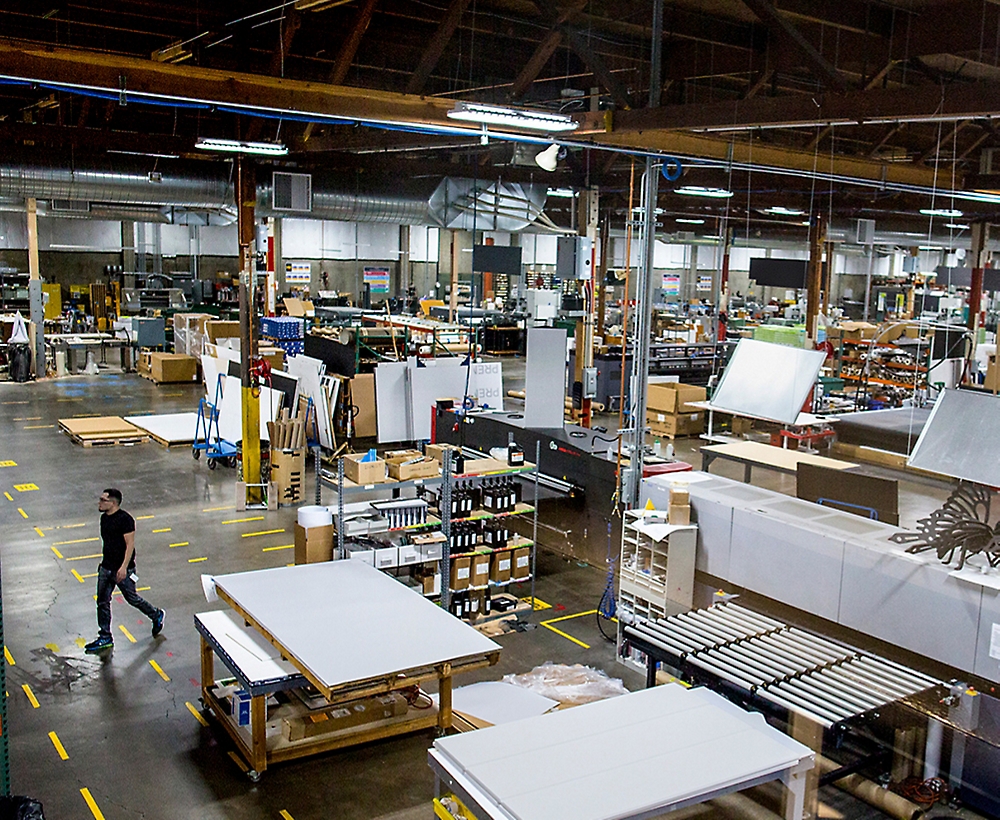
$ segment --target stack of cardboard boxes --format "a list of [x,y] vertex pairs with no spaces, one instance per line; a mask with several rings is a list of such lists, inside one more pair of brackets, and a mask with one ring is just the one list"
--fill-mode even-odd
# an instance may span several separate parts
[[673,525],[684,526],[690,525],[690,518],[691,512],[689,491],[686,483],[677,482],[671,485],[669,498],[668,523]]
[[646,421],[653,435],[657,437],[675,438],[679,436],[698,435],[704,431],[705,413],[701,408],[691,407],[691,402],[705,401],[707,397],[706,388],[676,383],[650,384],[647,393],[647,414]]

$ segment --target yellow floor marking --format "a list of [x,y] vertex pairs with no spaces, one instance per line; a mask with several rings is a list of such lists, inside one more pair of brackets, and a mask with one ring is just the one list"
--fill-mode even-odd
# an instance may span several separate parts
[[245,774],[248,770],[248,767],[238,755],[235,751],[231,750],[228,753],[228,755]]
[[147,591],[151,589],[151,587],[147,586],[143,586],[145,587],[137,587],[136,589],[137,593],[139,591]]
[[136,640],[124,625],[119,625],[119,630],[123,633],[130,643],[136,643]]
[[190,542],[184,541],[186,542],[180,542],[168,544],[169,548],[172,548],[188,546]]
[[188,559],[189,564],[190,563],[195,563],[207,561],[207,557],[197,557],[199,558],[194,558]]
[[280,817],[284,820],[295,820],[286,810],[282,809],[279,813]]
[[577,618],[596,614],[597,610],[590,610],[582,612],[541,621],[540,625],[576,644],[585,649],[589,649],[590,645],[585,643],[553,626],[551,624]]
[[5,645],[4,650],[4,654],[6,661],[9,666],[16,666],[15,662],[8,648]]
[[598,610],[594,609],[573,614],[545,620],[541,623],[550,624],[596,614]]
[[209,724],[205,718],[196,708],[191,702],[185,702],[185,704],[188,709],[198,722],[203,726],[207,727]]
[[63,760],[68,760],[69,756],[55,731],[50,731],[48,735],[59,756]]
[[18,508],[18,511],[22,517],[22,518],[27,519],[28,517],[27,513],[21,508]]
[[208,508],[203,509],[202,512],[226,511],[235,509],[235,505],[231,505],[227,506],[223,506]]
[[141,520],[145,520],[152,519],[156,516],[152,514],[147,514],[149,515],[137,516],[135,519],[136,521]]
[[54,428],[55,425],[36,425],[26,426],[22,429],[28,430],[41,429],[45,429]]
[[74,524],[62,525],[55,529],[66,529],[77,528],[87,526],[87,523],[78,523]]
[[8,501],[13,501],[13,497],[9,494],[11,493],[5,491],[4,494]]
[[546,623],[542,622],[541,625],[551,631],[580,646],[585,649],[590,649],[589,645]]
[[5,460],[0,462],[0,468],[7,467],[16,467],[17,463],[12,460]]
[[54,643],[48,643],[43,647],[54,653],[59,653],[59,646]]
[[28,421],[41,420],[43,417],[19,417],[12,420],[16,422],[21,421]]
[[61,553],[57,548],[53,546],[51,549],[54,553],[59,559],[63,559],[64,557]]
[[101,416],[101,413],[80,413],[76,414],[73,414],[72,418],[96,417]]
[[22,684],[22,688],[26,695],[33,708],[40,708],[40,705],[30,687],[28,684]]
[[[552,605],[547,603],[536,597],[534,600],[534,610],[536,611],[548,609],[552,608]],[[525,603],[531,603],[531,598],[529,597],[519,599]]]
[[170,678],[163,670],[155,660],[150,659],[149,663],[152,667],[163,680],[169,682]]
[[[85,638],[80,637],[75,639],[74,643],[80,648],[84,648],[87,642]],[[96,595],[95,598],[96,600]]]
[[239,523],[251,522],[256,521],[265,520],[265,516],[257,516],[253,517],[248,517],[239,519],[235,519],[227,520],[220,522],[224,525]]
[[162,528],[154,529],[151,531],[153,534],[157,534],[170,532],[172,528],[168,527],[166,528]]
[[36,533],[41,537],[44,537],[44,532],[37,526],[33,528]]
[[79,402],[84,400],[81,398],[61,398],[56,400],[58,402]]
[[88,788],[81,788],[80,791],[83,797],[91,811],[95,820],[105,820],[104,816],[90,792]]
[[98,573],[92,573],[88,574],[84,574],[80,576],[85,579],[94,578],[98,576]]
[[8,401],[0,403],[0,404],[7,405],[22,405],[29,404],[29,401]]
[[19,492],[26,492],[39,490],[39,488],[36,484],[32,483],[27,483],[23,484],[18,484],[14,485],[14,489]]
[[64,560],[70,561],[91,559],[103,557],[101,553],[97,553],[99,554],[94,554],[79,556],[70,557]]
[[289,549],[293,549],[295,545],[290,543],[289,545],[285,545],[263,548],[262,551],[265,552],[284,550]]
[[76,579],[81,583],[85,583],[83,576],[82,576],[74,569],[70,571]]
[[52,542],[54,546],[70,545],[75,544],[91,542],[96,542],[100,540],[99,537],[91,537],[87,538],[61,541],[57,542]]
[[277,529],[261,531],[249,533],[245,533],[241,534],[241,538],[242,538],[284,533],[286,529],[282,528],[281,529]]

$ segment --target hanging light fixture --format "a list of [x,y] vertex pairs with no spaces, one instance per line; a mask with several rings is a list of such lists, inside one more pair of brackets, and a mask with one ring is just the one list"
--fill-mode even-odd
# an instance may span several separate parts
[[254,142],[212,138],[198,138],[195,145],[197,149],[209,151],[276,156],[281,156],[288,153],[287,147],[280,143]]
[[535,164],[544,170],[550,172],[555,172],[557,165],[559,156],[560,148],[558,144],[554,143],[547,148],[537,154],[534,159]]
[[453,110],[447,112],[447,117],[451,119],[500,126],[506,126],[517,129],[532,130],[554,133],[576,130],[580,125],[570,117],[566,115],[474,103],[458,102]]

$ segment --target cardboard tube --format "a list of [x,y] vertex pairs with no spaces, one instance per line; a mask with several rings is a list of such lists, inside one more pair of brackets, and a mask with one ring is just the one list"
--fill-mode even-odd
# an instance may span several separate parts
[[[898,820],[916,820],[923,815],[926,809],[887,789],[857,774],[850,774],[832,784]],[[838,769],[837,764],[826,758],[817,755],[817,765],[823,775]]]

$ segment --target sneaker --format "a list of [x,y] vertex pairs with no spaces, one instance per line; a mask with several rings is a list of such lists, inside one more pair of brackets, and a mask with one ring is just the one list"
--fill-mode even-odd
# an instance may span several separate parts
[[165,612],[163,609],[159,609],[154,617],[152,621],[152,627],[151,634],[153,638],[156,638],[162,631],[165,618]]
[[99,636],[97,639],[85,645],[85,653],[95,653],[113,647],[114,643],[113,639],[109,636]]

